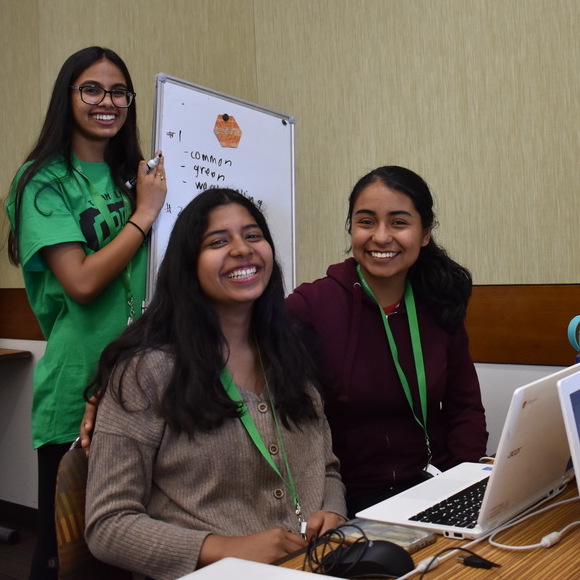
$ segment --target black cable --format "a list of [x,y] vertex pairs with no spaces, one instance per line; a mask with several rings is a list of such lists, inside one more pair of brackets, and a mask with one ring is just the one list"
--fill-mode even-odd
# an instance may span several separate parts
[[422,572],[418,580],[423,580],[426,573],[430,571],[432,564],[444,553],[452,551],[459,551],[468,553],[470,555],[466,557],[457,557],[462,560],[464,565],[471,567],[478,568],[490,569],[494,567],[500,567],[500,565],[492,562],[478,555],[474,552],[468,549],[460,547],[448,547],[437,552],[429,561],[426,567]]
[[[306,554],[302,569],[305,570],[308,562],[309,572],[317,574],[336,575],[336,567],[343,566],[340,576],[355,579],[373,578],[378,579],[383,578],[387,579],[396,578],[396,576],[376,573],[370,574],[348,575],[349,570],[355,567],[365,555],[365,550],[361,550],[359,556],[345,570],[341,557],[341,553],[349,549],[356,544],[368,544],[369,540],[363,529],[355,524],[346,523],[329,530],[320,536],[312,538],[306,550]],[[348,528],[355,528],[361,535],[353,541],[347,541],[347,535],[344,530]]]
[[[311,572],[321,574],[329,574],[329,570],[324,570],[324,560],[329,553],[334,551],[347,545],[368,541],[366,534],[360,527],[354,524],[344,524],[330,529],[318,537],[313,537],[307,547],[305,560],[303,566],[304,571],[307,562]],[[344,531],[345,528],[354,528],[362,535],[350,544],[346,541],[347,536]],[[322,550],[318,549],[322,546]]]

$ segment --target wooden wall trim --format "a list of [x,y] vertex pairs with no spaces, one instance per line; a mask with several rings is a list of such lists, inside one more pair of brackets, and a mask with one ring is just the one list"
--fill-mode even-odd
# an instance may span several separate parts
[[[580,314],[580,285],[481,285],[473,287],[473,294],[468,309],[466,324],[470,337],[471,351],[475,362],[566,366],[573,364],[576,353],[569,343],[567,337],[567,329],[569,322],[576,314]],[[0,289],[0,337],[30,340],[44,340],[41,330],[29,306],[24,289]]]
[[43,334],[35,317],[29,305],[24,288],[0,288],[0,338],[6,338],[28,340],[45,340]]
[[569,343],[567,336],[568,324],[575,315],[580,314],[580,285],[482,285],[473,287],[473,294],[468,309],[466,324],[470,338],[471,352],[475,362],[567,366],[574,364],[576,352]]

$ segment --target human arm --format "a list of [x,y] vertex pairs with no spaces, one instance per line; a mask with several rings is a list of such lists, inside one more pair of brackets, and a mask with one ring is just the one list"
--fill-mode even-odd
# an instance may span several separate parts
[[[180,577],[195,570],[201,545],[209,532],[201,530],[192,530],[150,515],[148,505],[152,491],[154,460],[157,449],[127,436],[104,434],[97,431],[92,441],[86,499],[86,539],[90,550],[100,560],[122,568],[163,580]],[[131,420],[126,423],[129,432],[137,426]],[[101,409],[97,425],[107,410]]]
[[154,492],[153,482],[156,460],[162,444],[166,426],[160,412],[158,390],[164,383],[162,374],[168,372],[167,360],[154,352],[139,368],[139,385],[136,378],[136,360],[130,362],[124,375],[123,396],[127,409],[122,407],[110,390],[118,386],[115,378],[99,400],[99,411],[91,444],[85,508],[86,538],[90,550],[99,559],[122,568],[152,576],[159,580],[179,577],[195,569],[198,554],[207,531],[188,529],[152,515],[151,499]]
[[[259,532],[265,509],[262,501],[253,506],[249,500],[262,490],[252,476],[242,481],[231,477],[232,465],[252,472],[252,463],[261,466],[259,477],[270,478],[270,473],[263,468],[261,456],[254,461],[246,461],[247,452],[240,452],[220,467],[220,457],[216,456],[217,465],[207,460],[217,449],[222,457],[224,448],[233,449],[241,428],[236,420],[224,429],[229,433],[197,435],[191,440],[187,435],[177,436],[162,420],[157,397],[151,395],[155,384],[164,384],[171,372],[158,354],[150,352],[139,367],[139,386],[128,372],[125,376],[123,398],[132,409],[125,412],[107,390],[100,400],[89,465],[86,516],[86,537],[90,549],[99,558],[112,564],[162,580],[179,577],[210,561],[230,555],[263,561],[266,556],[275,559],[306,545],[298,535],[271,529]],[[283,525],[284,517],[269,517],[267,527],[272,528],[277,520]],[[277,501],[269,494],[269,506],[276,508]]]
[[198,561],[200,567],[205,566],[225,557],[234,557],[264,563],[271,563],[307,546],[306,541],[293,532],[278,528],[273,528],[257,533],[244,536],[221,536],[212,534],[207,536],[202,545]]
[[[70,297],[81,304],[89,304],[123,271],[143,242],[143,234],[134,225],[127,223],[113,240],[94,253],[87,255],[79,242],[67,242],[44,246],[41,251],[42,257]],[[136,187],[136,208],[130,218],[145,234],[149,231],[164,202],[167,190],[165,180],[161,180],[159,174],[164,175],[164,162],[162,157],[157,168],[148,174],[145,161],[140,162]]]
[[[148,485],[135,486],[139,482],[144,482],[145,472],[152,468],[142,466],[143,472],[135,471],[136,463],[126,463],[128,438],[112,438],[103,448],[101,434],[96,433],[89,462],[101,467],[100,453],[104,452],[116,460],[107,462],[107,470],[96,468],[101,473],[97,480],[92,473],[92,482],[87,492],[87,541],[91,550],[98,558],[115,565],[151,576],[159,580],[167,580],[181,576],[225,557],[234,557],[266,563],[270,563],[307,546],[305,541],[294,533],[280,528],[274,528],[251,534],[239,536],[224,536],[202,530],[192,530],[149,516],[143,500],[149,496]],[[139,445],[133,448],[135,458],[151,465],[151,456],[146,447]],[[100,491],[96,491],[93,485],[100,486]]]
[[85,410],[81,424],[79,429],[79,433],[81,446],[85,451],[86,456],[89,457],[89,450],[94,427],[99,403],[99,398],[95,395],[88,400],[85,405]]
[[[345,490],[340,474],[340,463],[333,450],[333,439],[320,393],[315,391],[313,395],[316,408],[319,415],[319,425],[316,431],[322,435],[322,442],[325,465],[325,481],[323,502],[319,510],[315,512],[308,518],[307,529],[308,538],[318,535],[344,522],[346,517]],[[318,290],[325,282],[321,280],[317,283],[305,284],[298,288],[285,299],[285,308],[290,318],[296,326],[297,331],[311,358],[317,368],[319,384],[324,388],[325,384],[322,368],[323,355],[320,348],[320,339],[315,321],[319,321],[317,317],[313,315],[313,310],[321,313],[320,305],[316,299],[319,295]],[[314,298],[314,308],[308,297]]]
[[448,363],[447,374],[447,384],[444,397],[441,403],[441,413],[447,446],[447,456],[438,467],[446,469],[464,461],[476,462],[486,454],[487,436],[485,413],[481,398],[481,394],[478,377],[469,350],[469,343],[466,328],[462,325],[452,333],[447,352]]
[[[332,440],[329,426],[324,414],[321,419],[321,430],[323,434],[323,439],[324,451],[326,459],[324,493],[321,509],[311,514],[307,521],[306,535],[309,540],[324,533],[328,530],[345,522],[346,518],[345,490],[339,472],[339,462],[332,450]],[[323,409],[321,405],[318,410],[323,414]]]
[[309,539],[320,535],[330,529],[345,522],[347,512],[345,498],[345,488],[340,475],[340,463],[333,450],[331,430],[324,412],[324,408],[319,393],[314,393],[315,402],[319,416],[319,425],[316,430],[322,434],[322,443],[325,465],[325,477],[322,502],[318,510],[314,512],[308,517],[306,534]]

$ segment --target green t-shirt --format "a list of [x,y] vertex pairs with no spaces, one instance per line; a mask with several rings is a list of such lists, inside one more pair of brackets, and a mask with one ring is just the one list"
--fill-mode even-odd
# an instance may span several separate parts
[[[132,293],[137,317],[141,312],[141,305],[145,297],[147,254],[145,244],[138,250],[126,272],[117,278],[90,304],[82,305],[70,298],[42,258],[40,251],[43,247],[66,242],[80,242],[88,256],[110,242],[125,224],[131,213],[130,203],[114,185],[107,163],[83,163],[74,157],[72,175],[63,157],[56,159],[36,173],[26,187],[22,197],[19,239],[19,252],[28,299],[47,341],[46,352],[35,367],[32,415],[33,444],[35,448],[48,443],[64,443],[72,441],[77,437],[84,410],[83,391],[92,377],[103,348],[121,333],[126,326],[129,314],[128,297]],[[7,210],[10,221],[14,225],[14,199],[12,190],[7,202]],[[24,165],[14,182],[19,179]]]

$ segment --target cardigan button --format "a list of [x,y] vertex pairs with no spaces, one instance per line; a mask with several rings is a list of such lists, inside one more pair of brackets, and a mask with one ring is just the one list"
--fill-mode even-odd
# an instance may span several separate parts
[[268,411],[268,407],[267,403],[263,402],[262,402],[258,404],[257,408],[260,413],[265,413]]
[[280,488],[278,488],[274,490],[273,494],[276,499],[282,499],[284,496],[284,491]]
[[269,446],[269,450],[270,454],[274,455],[278,454],[279,450],[278,446],[276,444],[272,444]]

